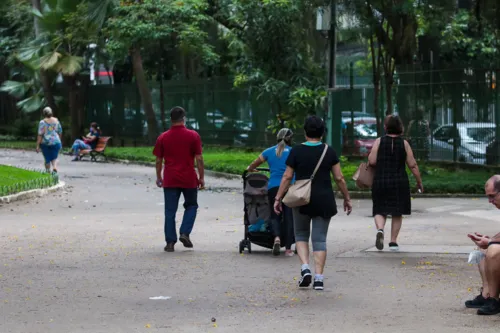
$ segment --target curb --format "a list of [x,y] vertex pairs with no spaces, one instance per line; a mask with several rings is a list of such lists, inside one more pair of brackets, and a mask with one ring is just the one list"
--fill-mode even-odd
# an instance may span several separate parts
[[0,197],[0,203],[8,203],[35,198],[43,197],[44,196],[58,191],[62,189],[66,186],[65,182],[60,181],[57,185],[47,188],[30,190],[2,197]]
[[[478,198],[482,198],[482,196],[477,194],[455,193],[457,194],[448,193],[444,193],[440,194],[436,193],[422,194],[410,193],[412,199],[427,199],[436,198],[434,199],[443,198],[471,198],[473,199]],[[371,192],[349,191],[351,199],[372,199]],[[340,191],[335,191],[336,198],[343,199],[343,197]]]

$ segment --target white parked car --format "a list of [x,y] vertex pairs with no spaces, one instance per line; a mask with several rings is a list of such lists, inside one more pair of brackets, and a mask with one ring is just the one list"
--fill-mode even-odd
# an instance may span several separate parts
[[486,163],[486,148],[493,133],[494,136],[495,130],[495,123],[458,123],[455,131],[453,124],[448,124],[438,127],[434,132],[430,152],[430,160],[445,160],[453,161],[453,156],[454,138],[458,138],[458,142],[459,146],[457,152],[457,158],[458,162],[462,162],[482,164]]

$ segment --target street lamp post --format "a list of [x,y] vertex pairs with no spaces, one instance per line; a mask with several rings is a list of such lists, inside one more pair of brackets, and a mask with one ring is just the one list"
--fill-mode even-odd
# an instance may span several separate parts
[[333,147],[339,154],[342,150],[341,144],[342,138],[342,129],[341,125],[342,119],[340,110],[335,110],[334,101],[334,92],[336,88],[336,24],[337,0],[330,0],[330,27],[328,35],[329,43],[329,55],[328,78],[328,112],[327,123],[329,129],[327,133],[327,143]]

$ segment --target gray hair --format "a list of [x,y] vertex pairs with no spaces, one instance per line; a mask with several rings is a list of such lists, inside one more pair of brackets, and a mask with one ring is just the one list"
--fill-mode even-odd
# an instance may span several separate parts
[[49,107],[45,107],[42,112],[43,116],[49,118],[47,117],[51,117],[53,116],[53,112],[51,108]]
[[500,192],[500,175],[494,175],[486,182],[486,186],[487,185],[491,183],[493,186],[495,190],[495,191]]
[[276,153],[277,157],[281,157],[284,150],[287,144],[291,144],[291,140],[293,135],[293,131],[287,128],[283,128],[278,132],[277,137],[278,144],[277,146]]

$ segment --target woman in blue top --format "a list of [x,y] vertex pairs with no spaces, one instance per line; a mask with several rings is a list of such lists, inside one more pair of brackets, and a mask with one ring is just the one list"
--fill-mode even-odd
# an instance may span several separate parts
[[[263,163],[267,162],[271,173],[268,185],[268,195],[271,208],[272,207],[280,185],[281,180],[286,169],[286,162],[291,150],[291,145],[293,133],[289,128],[282,128],[277,135],[277,145],[266,149],[255,161],[251,163],[247,170],[252,172]],[[290,246],[294,243],[293,217],[291,208],[284,206],[281,214],[276,214],[272,208],[271,210],[272,231],[275,238],[274,242],[273,253],[277,257],[280,253],[281,243],[283,235],[286,251],[285,256],[294,256]],[[284,233],[281,232],[281,223],[283,223]]]
[[43,108],[44,119],[39,122],[36,150],[38,154],[41,148],[45,161],[45,168],[48,173],[52,164],[53,172],[57,173],[57,162],[59,151],[62,149],[61,142],[62,127],[57,118],[53,117],[53,113],[50,107]]

